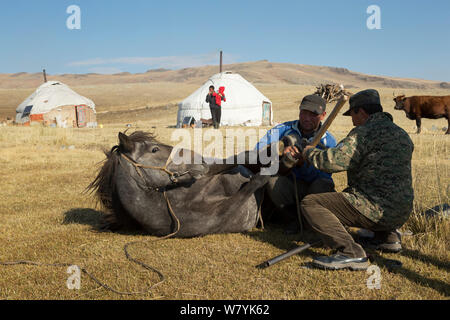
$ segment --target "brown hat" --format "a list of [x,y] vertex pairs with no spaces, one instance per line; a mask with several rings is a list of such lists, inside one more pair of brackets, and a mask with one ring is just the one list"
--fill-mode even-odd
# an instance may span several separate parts
[[307,110],[313,112],[317,114],[323,114],[326,110],[326,101],[321,97],[317,95],[309,95],[304,97],[300,105],[300,110]]
[[380,97],[378,91],[373,89],[368,89],[359,92],[350,97],[350,98],[349,102],[350,106],[349,110],[342,115],[346,116],[350,116],[350,111],[353,109],[361,107],[367,105],[380,105],[381,107]]

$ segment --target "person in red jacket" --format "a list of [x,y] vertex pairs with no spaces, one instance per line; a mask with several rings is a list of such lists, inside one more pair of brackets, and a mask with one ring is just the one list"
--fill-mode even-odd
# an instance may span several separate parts
[[206,102],[209,103],[213,122],[214,128],[217,129],[220,127],[221,115],[221,101],[224,100],[225,102],[224,90],[225,90],[224,86],[219,89],[219,93],[214,92],[214,86],[210,86],[209,91],[209,92],[206,98]]

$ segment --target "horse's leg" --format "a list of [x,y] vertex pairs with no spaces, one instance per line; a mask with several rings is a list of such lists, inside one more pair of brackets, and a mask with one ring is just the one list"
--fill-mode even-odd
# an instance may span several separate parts
[[[264,152],[266,153],[266,161],[270,158],[271,150],[270,145],[267,150],[262,151],[258,152],[253,150],[249,151],[245,151],[237,155],[232,156],[226,159],[209,159],[202,163],[203,169],[199,171],[193,173],[198,173],[198,177],[205,176],[212,176],[223,173],[227,171],[231,170],[239,165],[245,166],[248,169],[254,173],[260,172],[262,166],[269,166],[270,164],[263,164],[261,160],[261,153]],[[187,156],[189,160],[193,163],[194,159],[199,156],[199,155],[190,150],[182,149],[181,154],[185,155],[182,153],[187,152]],[[209,162],[211,164],[206,164]]]
[[[237,192],[220,203],[218,207],[218,215],[223,218],[223,223],[228,224],[227,229],[223,231],[232,232],[240,232],[245,231],[256,225],[258,210],[258,203],[251,214],[246,209],[245,206],[249,205],[248,202],[258,189],[262,188],[269,180],[271,176],[257,174],[252,177],[248,183]],[[247,211],[247,215],[244,214]]]
[[207,176],[213,176],[230,170],[238,166],[236,165],[238,164],[225,164],[227,163],[221,164],[217,164],[213,163],[215,164],[208,165],[208,169]]
[[227,172],[235,168],[239,165],[244,165],[254,173],[258,172],[259,170],[259,165],[257,171],[256,169],[252,170],[251,168],[248,168],[248,160],[244,161],[244,163],[239,163],[243,161],[238,161],[237,156],[232,157],[234,158],[224,159],[220,159],[219,163],[214,163],[207,165],[207,168],[205,176],[212,176],[226,172]]
[[266,159],[265,161],[271,160],[271,146],[267,146],[267,150],[259,151],[259,152],[252,150],[243,152],[238,155],[236,155],[231,158],[234,163],[241,165],[245,167],[255,174],[255,173],[260,172],[262,167],[267,167],[271,165],[271,163],[263,163],[261,157],[262,153],[266,153],[265,155]]
[[[207,176],[213,176],[231,170],[237,166],[237,162],[225,159],[205,158],[191,150],[185,149],[179,149],[176,154],[183,161],[187,161],[188,166],[185,168],[192,173],[194,177],[199,178]],[[177,170],[176,166],[173,167],[169,166],[169,169]],[[194,164],[194,166],[191,165]]]
[[252,195],[259,189],[268,183],[268,182],[271,177],[270,175],[262,175],[258,173],[258,174],[254,175],[247,184],[243,187],[237,193],[226,200],[225,202],[229,202],[230,205],[231,206],[227,208],[230,210],[234,209],[236,204],[234,203],[237,199],[243,201]]

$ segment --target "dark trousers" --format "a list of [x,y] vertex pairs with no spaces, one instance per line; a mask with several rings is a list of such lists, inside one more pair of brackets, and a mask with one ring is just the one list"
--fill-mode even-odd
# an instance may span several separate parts
[[210,106],[210,109],[212,117],[213,124],[216,129],[220,127],[221,117],[221,107],[217,106]]
[[[296,201],[295,188],[293,178],[286,176],[275,176],[271,178],[266,186],[266,191],[270,199],[277,209],[278,218],[286,224],[298,223],[298,220],[296,206]],[[334,184],[332,180],[320,178],[310,182],[308,182],[297,180],[297,196],[300,202],[307,194],[325,193],[334,191]]]
[[302,200],[301,205],[302,215],[315,232],[318,233],[325,245],[349,257],[355,258],[366,257],[366,254],[363,248],[355,242],[344,226],[364,228],[376,232],[389,234],[392,230],[386,230],[386,227],[378,225],[363,215],[355,208],[347,200],[341,193],[335,192],[330,193],[314,194],[308,195]]

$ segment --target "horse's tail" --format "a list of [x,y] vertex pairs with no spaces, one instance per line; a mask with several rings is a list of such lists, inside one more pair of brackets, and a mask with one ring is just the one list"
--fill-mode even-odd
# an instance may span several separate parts
[[104,231],[115,231],[121,229],[135,230],[139,228],[139,224],[127,213],[119,199],[116,189],[115,173],[119,165],[120,157],[118,146],[114,146],[110,151],[104,151],[106,158],[99,164],[103,163],[96,177],[87,187],[85,191],[91,194],[95,193],[101,206],[107,211],[103,217],[101,222],[100,229]]

